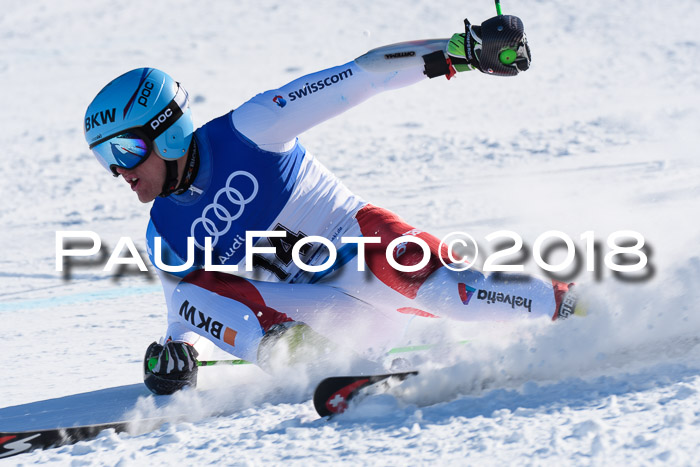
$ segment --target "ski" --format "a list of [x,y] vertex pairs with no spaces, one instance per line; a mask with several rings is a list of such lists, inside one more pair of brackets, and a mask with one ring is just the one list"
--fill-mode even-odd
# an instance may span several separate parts
[[[131,421],[122,421],[85,425],[24,431],[6,432],[0,431],[0,459],[6,458],[36,450],[58,447],[96,438],[103,430],[113,429],[116,433],[137,431],[142,432],[154,429],[166,422],[173,420],[166,418],[151,418]],[[323,417],[339,414],[347,410],[349,401],[361,394],[368,394],[372,391],[381,392],[413,375],[417,375],[418,371],[410,371],[375,375],[351,376],[338,376],[326,378],[318,384],[314,392],[313,400],[317,413]]]
[[9,457],[35,450],[74,444],[80,441],[93,439],[103,431],[109,429],[114,429],[117,433],[129,431],[133,428],[142,424],[150,426],[156,426],[168,421],[164,418],[155,418],[131,421],[124,421],[78,426],[14,432],[0,432],[0,459]]
[[337,415],[347,410],[350,400],[363,393],[367,393],[370,388],[375,387],[379,392],[390,387],[395,383],[401,382],[410,376],[419,374],[417,371],[410,371],[376,375],[350,376],[340,376],[330,377],[323,380],[318,384],[314,392],[313,400],[314,406],[318,414],[322,417]]

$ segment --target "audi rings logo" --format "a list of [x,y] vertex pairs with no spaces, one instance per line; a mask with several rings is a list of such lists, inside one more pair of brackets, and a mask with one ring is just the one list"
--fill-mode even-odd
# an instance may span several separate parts
[[[201,216],[192,223],[190,236],[194,239],[195,244],[199,249],[204,250],[204,245],[199,243],[195,234],[195,230],[201,225],[207,236],[212,237],[212,247],[216,246],[219,238],[224,235],[230,230],[232,223],[243,215],[246,205],[250,203],[257,195],[259,186],[257,180],[253,175],[246,171],[236,171],[229,176],[225,186],[218,191],[214,197],[213,202],[205,207],[202,212]],[[246,197],[241,190],[240,183],[241,178],[248,178],[252,183],[252,193]],[[223,227],[217,225],[216,220],[226,223]],[[233,185],[238,177],[238,187]]]

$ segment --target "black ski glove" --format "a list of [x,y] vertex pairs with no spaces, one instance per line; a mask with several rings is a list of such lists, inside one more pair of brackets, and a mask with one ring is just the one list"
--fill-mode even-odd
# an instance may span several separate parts
[[452,43],[448,48],[448,53],[454,66],[465,64],[484,73],[502,76],[513,76],[530,68],[531,54],[521,19],[511,15],[501,15],[486,20],[479,26],[473,25],[465,18],[466,36],[463,49]]
[[192,372],[196,366],[196,358],[199,354],[194,347],[184,342],[178,342],[170,341],[163,346],[152,369],[153,373],[160,376],[186,374]]
[[149,389],[156,394],[171,394],[187,386],[196,386],[198,370],[196,357],[197,359],[198,353],[194,347],[184,342],[176,342],[170,341],[163,346],[154,342],[148,347],[144,360],[144,382]]

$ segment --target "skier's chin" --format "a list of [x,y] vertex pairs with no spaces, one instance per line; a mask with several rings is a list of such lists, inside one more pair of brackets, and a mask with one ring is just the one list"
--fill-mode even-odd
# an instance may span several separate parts
[[157,194],[154,194],[146,192],[138,192],[136,193],[138,198],[141,203],[146,204],[152,202],[157,196]]

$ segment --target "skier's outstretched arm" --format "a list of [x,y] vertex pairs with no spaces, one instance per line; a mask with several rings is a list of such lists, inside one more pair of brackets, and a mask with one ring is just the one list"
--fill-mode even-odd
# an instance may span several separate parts
[[[374,49],[348,63],[304,76],[281,87],[257,95],[234,111],[232,118],[237,130],[258,146],[273,151],[285,151],[299,134],[355,106],[380,92],[410,85],[424,79],[444,76],[451,78],[456,72],[477,69],[485,73],[509,76],[529,68],[530,55],[520,19],[512,16],[499,16],[486,21],[480,26],[467,25],[466,33],[452,35],[452,39],[439,39],[404,42]],[[511,50],[510,57],[504,61],[503,50]]]

